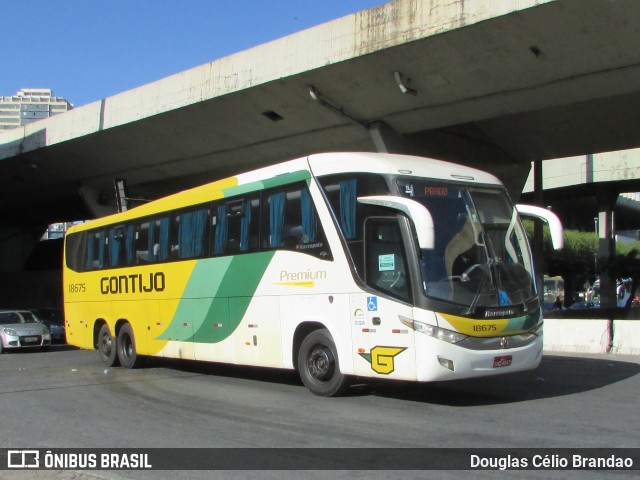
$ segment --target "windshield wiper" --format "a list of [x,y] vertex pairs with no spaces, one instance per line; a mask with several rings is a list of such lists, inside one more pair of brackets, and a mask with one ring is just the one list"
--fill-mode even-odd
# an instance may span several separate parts
[[478,302],[479,302],[481,294],[488,277],[490,278],[492,276],[491,269],[491,265],[485,264],[480,267],[487,266],[488,270],[487,274],[483,275],[473,300],[470,305],[468,310],[465,314],[470,316],[474,314],[476,310]]

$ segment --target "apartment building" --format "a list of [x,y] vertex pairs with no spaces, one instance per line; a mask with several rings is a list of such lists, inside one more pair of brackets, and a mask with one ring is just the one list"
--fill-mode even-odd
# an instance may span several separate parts
[[74,107],[64,98],[54,96],[51,89],[32,89],[26,88],[21,90],[12,96],[0,96],[0,131],[23,126],[35,121],[53,116],[57,114],[65,112]]

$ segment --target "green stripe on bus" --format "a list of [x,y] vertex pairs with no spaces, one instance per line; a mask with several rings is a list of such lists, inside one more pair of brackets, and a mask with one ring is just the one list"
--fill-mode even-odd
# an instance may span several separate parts
[[304,180],[309,180],[311,177],[310,171],[305,170],[298,171],[284,174],[268,179],[261,181],[253,182],[225,189],[223,189],[223,194],[225,198],[241,195],[270,188],[276,187]]
[[189,280],[175,314],[169,326],[157,339],[201,343],[217,343],[229,337],[244,318],[246,311],[275,252],[258,253],[202,260],[198,261]]

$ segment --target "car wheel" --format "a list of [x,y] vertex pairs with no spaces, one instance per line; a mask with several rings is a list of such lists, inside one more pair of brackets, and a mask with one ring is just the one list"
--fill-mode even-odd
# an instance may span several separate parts
[[350,378],[340,373],[337,351],[335,344],[328,330],[320,329],[312,332],[303,340],[298,353],[298,368],[301,379],[306,387],[315,395],[324,396],[336,396],[345,392],[350,385]]
[[118,358],[116,346],[116,339],[112,336],[108,324],[103,324],[99,332],[98,337],[97,348],[101,361],[108,367],[116,366],[118,363]]
[[121,365],[126,368],[135,368],[139,363],[138,354],[137,356],[134,334],[131,325],[127,323],[120,328],[117,338],[116,348],[119,361]]

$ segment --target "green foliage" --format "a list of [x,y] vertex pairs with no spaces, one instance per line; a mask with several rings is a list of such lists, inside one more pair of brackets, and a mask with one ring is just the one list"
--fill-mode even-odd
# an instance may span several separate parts
[[[618,277],[636,277],[640,272],[640,261],[637,257],[640,250],[640,242],[636,241],[630,243],[616,242],[616,253],[613,258],[599,258],[599,240],[594,232],[584,232],[569,230],[564,230],[564,249],[556,251],[552,248],[549,229],[545,224],[544,231],[545,273],[554,276],[559,275],[565,277],[572,274],[578,274],[593,277],[602,269],[612,269]],[[526,219],[523,223],[530,242],[533,237],[533,221]]]

